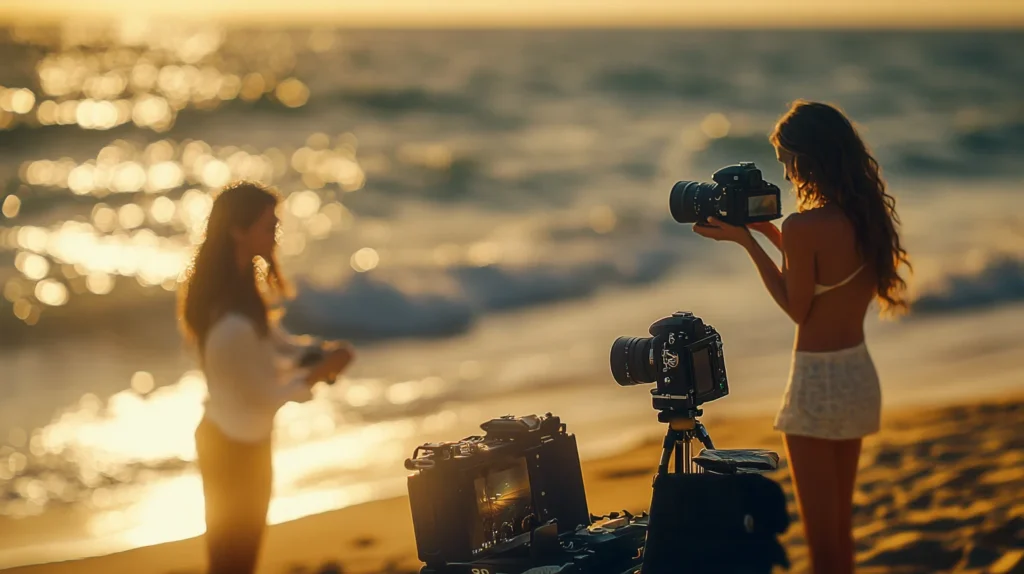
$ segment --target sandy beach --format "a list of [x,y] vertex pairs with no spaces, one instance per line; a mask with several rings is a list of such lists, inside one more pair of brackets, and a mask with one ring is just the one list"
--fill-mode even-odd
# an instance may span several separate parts
[[[418,445],[477,434],[480,422],[504,414],[556,413],[578,438],[590,510],[595,514],[647,508],[664,429],[655,422],[647,387],[616,385],[608,370],[609,348],[618,336],[644,336],[653,322],[675,311],[692,311],[718,330],[726,347],[731,396],[707,406],[703,420],[719,448],[783,448],[771,424],[792,358],[793,325],[766,290],[743,249],[709,242],[672,217],[667,201],[676,181],[708,181],[722,167],[750,160],[780,189],[784,216],[797,206],[768,135],[796,97],[837,104],[856,121],[898,202],[901,237],[912,258],[911,316],[893,323],[868,316],[864,332],[883,384],[884,431],[865,442],[856,501],[859,572],[1024,572],[1024,199],[1022,184],[1024,30],[894,29],[833,29],[814,24],[742,31],[710,29],[515,29],[355,29],[321,20],[248,26],[253,0],[233,19],[170,23],[153,15],[164,4],[133,2],[130,19],[115,0],[87,3],[97,20],[66,17],[67,0],[35,0],[55,23],[0,23],[0,568],[6,572],[201,574],[204,570],[202,493],[193,435],[209,390],[194,352],[183,345],[174,312],[175,295],[220,189],[231,181],[254,178],[282,194],[278,262],[297,293],[286,305],[285,326],[296,333],[353,341],[360,357],[335,385],[317,385],[312,400],[284,405],[275,421],[274,488],[260,573],[413,572],[419,569],[402,464]],[[784,540],[797,573],[808,568],[802,526],[795,521]],[[346,3],[294,0],[279,7],[296,16],[313,3],[342,15]],[[792,24],[791,7],[747,2]],[[790,512],[797,510],[785,465],[774,476],[790,493]],[[175,13],[215,3],[182,0]],[[984,1],[961,9],[977,19]]]
[[[865,440],[855,498],[855,531],[859,572],[969,572],[1006,573],[1024,570],[1024,395],[1009,398],[934,408],[906,408],[886,412],[882,432]],[[407,498],[400,497],[309,517],[270,527],[259,573],[327,573],[414,572],[419,570]],[[584,476],[591,513],[606,513],[616,510],[643,511],[649,503],[650,483],[661,445],[649,444],[624,454],[584,463]],[[96,558],[5,570],[9,574],[75,574],[203,573],[202,538],[195,538]],[[782,452],[780,436],[772,431],[769,417],[719,419],[709,429],[719,448],[770,448]],[[784,486],[794,522],[783,539],[796,573],[807,570],[806,549],[784,456],[782,467],[772,476]]]

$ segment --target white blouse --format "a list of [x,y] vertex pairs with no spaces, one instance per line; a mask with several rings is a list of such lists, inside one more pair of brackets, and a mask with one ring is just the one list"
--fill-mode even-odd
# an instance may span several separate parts
[[298,360],[313,339],[296,337],[273,325],[267,337],[261,337],[251,319],[239,313],[226,313],[208,330],[202,364],[207,383],[208,395],[205,403],[206,417],[232,439],[244,442],[261,442],[272,435],[274,417],[281,406],[290,401],[302,402],[311,399],[310,386],[304,381],[310,369],[296,367]]

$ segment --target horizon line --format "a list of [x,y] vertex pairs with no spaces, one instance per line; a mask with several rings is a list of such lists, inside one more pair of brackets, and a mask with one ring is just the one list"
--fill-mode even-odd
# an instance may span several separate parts
[[[792,4],[788,11],[754,1],[751,9],[735,10],[744,0],[720,0],[717,5],[698,7],[690,5],[631,7],[617,5],[589,10],[573,9],[567,4],[594,0],[564,0],[562,5],[531,6],[530,0],[520,0],[521,4],[498,7],[454,5],[458,0],[432,2],[428,8],[408,4],[409,0],[391,0],[394,6],[354,4],[345,0],[296,0],[288,9],[267,5],[268,0],[229,0],[211,3],[199,0],[179,0],[175,4],[157,3],[140,6],[127,0],[95,0],[85,6],[77,0],[6,0],[0,4],[0,25],[73,24],[77,21],[87,24],[159,20],[174,23],[210,22],[241,25],[331,26],[337,28],[481,28],[556,28],[772,29],[886,29],[909,30],[976,29],[1024,30],[1024,1],[1009,8],[1000,0],[978,3],[966,11],[962,5],[938,4],[925,12],[887,0],[863,0],[859,7],[808,8]],[[885,9],[871,9],[880,3],[888,4]],[[320,3],[328,1],[333,5],[326,7]]]
[[[413,21],[390,18],[361,18],[285,17],[277,15],[238,17],[211,14],[193,17],[176,17],[169,21],[174,24],[211,23],[226,26],[283,27],[382,30],[485,30],[496,29],[519,30],[644,30],[706,30],[710,31],[777,30],[919,31],[989,31],[1024,32],[1024,19],[970,20],[955,18],[928,21],[870,20],[790,20],[783,22],[721,20],[715,19],[640,19],[624,21],[620,19],[583,19],[543,20],[506,18],[496,19],[417,19]],[[129,19],[138,20],[167,20],[165,15],[121,17],[114,15],[78,14],[67,16],[55,16],[46,13],[35,15],[20,14],[13,16],[0,12],[0,27],[27,26],[62,26],[76,21],[86,25],[113,24]]]

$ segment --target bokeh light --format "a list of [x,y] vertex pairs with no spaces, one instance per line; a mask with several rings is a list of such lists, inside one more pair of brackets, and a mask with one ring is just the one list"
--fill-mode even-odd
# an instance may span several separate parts
[[310,95],[308,87],[302,82],[295,78],[289,78],[278,84],[275,90],[275,94],[279,101],[287,107],[292,108],[300,107],[306,104]]
[[21,208],[21,200],[15,195],[10,195],[5,198],[0,206],[0,212],[5,218],[12,219],[18,216]]
[[358,272],[366,272],[374,269],[379,265],[380,259],[378,252],[374,248],[365,247],[355,252],[351,257],[350,263],[353,269]]
[[729,134],[731,124],[727,117],[721,113],[715,112],[705,117],[700,126],[702,131],[708,138],[717,139],[725,137]]
[[164,224],[170,223],[174,217],[176,210],[176,205],[174,201],[164,196],[162,196],[155,199],[149,210],[153,218],[157,223]]
[[288,198],[288,203],[291,213],[296,217],[302,219],[308,219],[317,213],[320,207],[321,201],[319,195],[313,191],[307,190],[292,194]]
[[615,229],[617,222],[617,217],[613,209],[606,205],[592,207],[589,213],[589,226],[597,233],[609,233]]
[[25,252],[19,252],[15,258],[15,268],[23,274],[27,279],[38,280],[43,279],[49,272],[50,266],[47,259],[37,254]]
[[110,293],[113,289],[115,284],[113,277],[109,274],[101,272],[91,272],[86,278],[86,286],[89,291],[98,295],[104,295]]
[[136,392],[142,395],[147,394],[153,390],[155,385],[155,381],[153,375],[145,371],[139,371],[134,373],[131,379],[130,386]]
[[32,110],[35,104],[35,96],[32,91],[22,88],[13,91],[10,95],[10,109],[8,111],[18,114],[27,114]]
[[267,82],[265,77],[260,72],[253,72],[248,74],[242,79],[239,94],[244,101],[252,102],[261,98],[267,89]]
[[137,204],[132,203],[122,206],[118,212],[118,221],[121,227],[125,229],[133,229],[143,224],[145,220],[145,212]]
[[68,300],[68,291],[64,284],[52,279],[46,279],[37,284],[35,290],[35,295],[38,300],[46,305],[55,306],[60,306],[66,304]]

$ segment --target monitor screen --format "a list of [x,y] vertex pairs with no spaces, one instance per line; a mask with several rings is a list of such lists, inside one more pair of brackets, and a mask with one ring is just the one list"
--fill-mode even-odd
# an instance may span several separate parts
[[714,389],[714,373],[712,368],[711,355],[713,348],[711,345],[700,349],[694,350],[693,354],[694,380],[695,387],[698,397],[710,392]]
[[748,216],[752,217],[769,216],[778,214],[778,205],[776,195],[772,194],[767,194],[763,195],[756,195],[748,197]]
[[509,465],[486,468],[474,481],[477,517],[472,541],[473,553],[477,554],[521,534],[529,532],[533,525],[534,515],[528,469],[525,458],[520,457]]

